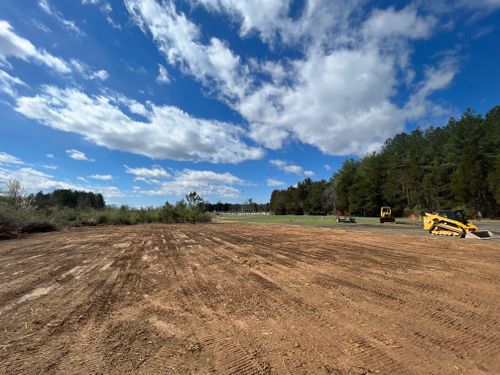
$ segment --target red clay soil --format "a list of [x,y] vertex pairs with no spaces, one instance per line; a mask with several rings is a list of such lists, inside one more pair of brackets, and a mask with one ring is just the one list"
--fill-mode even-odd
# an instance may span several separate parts
[[34,235],[27,238],[0,242],[0,374],[9,374],[338,374],[500,374],[500,243],[496,241],[473,241],[389,233],[270,225],[224,223],[220,224],[166,225],[85,228],[72,231]]

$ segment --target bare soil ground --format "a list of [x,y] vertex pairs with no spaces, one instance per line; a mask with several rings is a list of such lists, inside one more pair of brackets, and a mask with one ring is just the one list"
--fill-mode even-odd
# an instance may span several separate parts
[[0,374],[126,374],[406,374],[500,374],[500,241],[472,241],[378,231],[250,224],[225,224],[161,225],[87,228],[66,232],[33,235],[23,239],[0,242]]

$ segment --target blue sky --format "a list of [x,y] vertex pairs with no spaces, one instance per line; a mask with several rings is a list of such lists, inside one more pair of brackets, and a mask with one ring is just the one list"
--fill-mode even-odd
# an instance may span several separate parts
[[179,199],[194,189],[207,200],[239,202],[251,198],[258,202],[267,202],[274,188],[284,188],[304,178],[328,179],[344,160],[378,150],[386,138],[417,127],[440,126],[470,107],[482,114],[500,103],[498,63],[500,56],[500,0],[416,1],[249,0],[4,0],[0,2],[0,184],[13,177],[21,180],[27,192],[68,188],[101,191],[109,204],[155,205]]

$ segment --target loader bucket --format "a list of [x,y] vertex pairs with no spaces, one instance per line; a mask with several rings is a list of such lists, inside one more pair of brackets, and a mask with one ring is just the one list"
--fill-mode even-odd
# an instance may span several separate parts
[[466,232],[465,238],[468,239],[487,239],[495,237],[493,233],[491,231],[485,230],[481,230],[483,231],[471,231],[467,233]]

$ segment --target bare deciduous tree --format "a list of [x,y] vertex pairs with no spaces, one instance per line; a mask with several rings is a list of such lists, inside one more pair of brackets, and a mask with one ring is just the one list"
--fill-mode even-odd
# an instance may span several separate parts
[[7,197],[12,203],[13,204],[17,206],[21,204],[23,197],[24,193],[24,189],[21,183],[21,182],[16,179],[10,179],[6,184],[6,195]]
[[7,182],[7,191],[8,197],[15,200],[16,199],[22,196],[23,191],[23,187],[19,180],[13,179],[12,179]]

